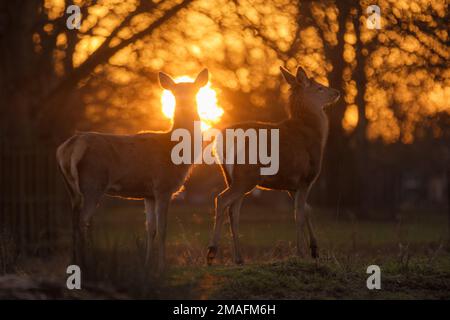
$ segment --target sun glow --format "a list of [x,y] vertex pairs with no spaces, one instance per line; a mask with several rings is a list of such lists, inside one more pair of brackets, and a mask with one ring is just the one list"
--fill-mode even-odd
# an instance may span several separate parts
[[[202,87],[197,94],[196,98],[197,102],[197,110],[202,122],[201,127],[203,132],[211,127],[216,123],[220,121],[220,119],[224,112],[222,108],[218,104],[216,91],[211,87],[211,83],[209,81],[206,86]],[[169,119],[173,119],[175,107],[175,98],[171,92],[167,90],[163,90],[161,97],[162,109],[164,115]],[[194,82],[194,79],[187,76],[183,76],[175,79],[175,82]]]

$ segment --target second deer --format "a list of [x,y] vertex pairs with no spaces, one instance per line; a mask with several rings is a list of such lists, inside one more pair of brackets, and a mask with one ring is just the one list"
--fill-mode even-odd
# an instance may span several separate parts
[[289,192],[294,201],[296,227],[297,231],[297,253],[302,256],[304,252],[302,247],[303,241],[303,230],[306,223],[309,235],[311,255],[317,257],[317,243],[310,220],[308,208],[306,202],[312,186],[319,175],[321,168],[323,153],[328,133],[328,120],[323,108],[337,101],[340,95],[338,91],[320,84],[308,77],[303,69],[299,67],[295,76],[281,66],[282,74],[290,86],[291,91],[290,100],[288,108],[289,118],[279,123],[267,123],[251,122],[238,124],[227,128],[238,129],[279,129],[279,171],[274,175],[260,175],[260,164],[221,164],[222,171],[228,187],[216,197],[215,218],[213,236],[207,252],[207,263],[211,264],[216,255],[225,213],[228,208],[229,217],[234,249],[234,261],[238,264],[243,263],[239,242],[238,230],[240,210],[244,197],[256,187],[274,190],[281,190]]
[[118,135],[89,132],[79,133],[71,137],[57,149],[57,159],[60,170],[68,187],[73,207],[74,260],[84,263],[84,243],[89,222],[103,194],[127,198],[145,200],[147,240],[146,264],[153,255],[153,243],[156,237],[158,244],[158,270],[164,269],[167,213],[171,198],[183,185],[191,168],[190,164],[175,165],[171,160],[171,150],[177,142],[173,142],[171,138],[172,131],[179,128],[186,129],[192,133],[194,129],[194,122],[199,120],[196,104],[196,95],[199,89],[208,83],[208,70],[204,69],[197,77],[194,83],[175,83],[167,74],[159,73],[160,84],[163,88],[171,91],[175,95],[176,105],[172,129],[166,132],[147,132],[134,135]]

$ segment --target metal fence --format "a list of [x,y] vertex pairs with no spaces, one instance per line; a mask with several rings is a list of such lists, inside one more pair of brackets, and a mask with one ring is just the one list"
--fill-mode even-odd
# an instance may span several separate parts
[[[41,146],[43,144],[19,143],[0,140],[0,241],[4,241],[5,234],[13,243],[19,252],[32,253],[42,253],[53,249],[64,244],[61,240],[70,236],[71,217],[69,201],[65,187],[58,171],[54,148]],[[389,216],[394,217],[397,211],[405,204],[414,207],[426,206],[445,207],[447,201],[444,190],[448,182],[445,175],[437,175],[431,180],[430,173],[413,170],[400,170],[398,166],[390,165],[382,165],[372,160],[372,164],[367,164],[371,179],[368,187],[370,192],[367,192],[367,207],[387,212]],[[201,176],[197,182],[194,176],[188,184],[188,191],[199,197],[198,202],[205,202],[212,203],[211,186],[205,184],[205,177]],[[324,180],[320,180],[314,188],[315,197],[311,200],[322,206],[324,195]],[[349,175],[343,185],[354,184],[354,175]],[[349,195],[356,194],[355,188],[350,187],[344,192]],[[272,194],[265,194],[264,199],[273,204]],[[430,180],[436,186],[427,191]],[[217,175],[217,184],[221,183],[221,176]],[[434,196],[435,200],[431,201],[430,195]],[[252,200],[258,202],[255,196]],[[436,197],[441,193],[443,197]],[[333,205],[338,207],[339,203]]]
[[15,143],[0,141],[0,230],[3,237],[9,237],[20,252],[27,253],[40,253],[51,250],[56,246],[58,234],[67,229],[67,221],[69,221],[67,198],[65,194],[66,190],[57,169],[54,149],[31,144]]

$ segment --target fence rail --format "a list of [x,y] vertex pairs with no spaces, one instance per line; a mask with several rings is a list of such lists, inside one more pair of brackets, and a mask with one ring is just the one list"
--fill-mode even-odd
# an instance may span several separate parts
[[0,228],[3,233],[9,235],[14,242],[16,247],[22,252],[31,252],[51,250],[59,232],[68,226],[65,226],[67,219],[62,213],[68,208],[63,184],[57,170],[54,150],[37,145],[0,141]]

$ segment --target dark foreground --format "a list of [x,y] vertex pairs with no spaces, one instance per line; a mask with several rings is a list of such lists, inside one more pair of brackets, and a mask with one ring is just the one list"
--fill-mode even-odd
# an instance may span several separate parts
[[[144,235],[142,207],[128,206],[120,209],[100,209],[95,221],[95,247],[89,273],[82,278],[82,290],[66,290],[66,268],[70,260],[70,232],[61,232],[61,249],[42,257],[20,256],[8,262],[9,273],[0,278],[0,298],[49,299],[73,298],[78,299],[126,299],[130,298],[159,299],[437,299],[450,299],[450,257],[447,246],[446,214],[437,212],[403,212],[396,221],[384,219],[359,220],[348,213],[336,213],[316,210],[315,223],[321,247],[319,260],[295,258],[293,241],[295,232],[289,207],[280,207],[269,212],[267,208],[247,206],[243,208],[241,231],[243,248],[246,265],[237,267],[231,264],[230,239],[228,232],[224,232],[223,246],[215,266],[205,267],[204,259],[212,220],[211,209],[180,206],[174,206],[169,220],[168,259],[169,268],[164,275],[156,277],[143,267]],[[366,285],[368,265],[378,265],[381,269],[381,290],[369,290]],[[2,250],[8,250],[8,246],[3,243]]]

